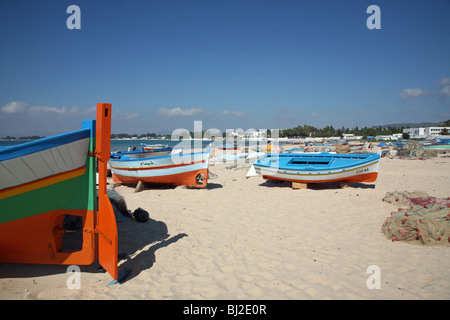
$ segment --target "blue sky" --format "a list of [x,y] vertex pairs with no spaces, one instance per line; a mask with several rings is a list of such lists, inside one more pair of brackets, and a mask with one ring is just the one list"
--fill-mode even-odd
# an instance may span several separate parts
[[[363,0],[317,1],[262,0],[154,1],[135,0],[47,1],[0,0],[0,135],[50,135],[80,128],[81,120],[95,118],[94,107],[97,102],[113,103],[112,133],[136,133],[157,132],[170,133],[178,127],[193,131],[194,120],[203,120],[202,129],[284,129],[306,124],[321,128],[328,125],[351,128],[396,123],[429,121],[436,122],[450,119],[450,1]],[[81,29],[68,30],[66,22],[71,15],[65,12],[71,4],[79,6],[81,13]],[[365,12],[372,3],[381,9],[381,29],[367,29],[366,22],[371,14]]]

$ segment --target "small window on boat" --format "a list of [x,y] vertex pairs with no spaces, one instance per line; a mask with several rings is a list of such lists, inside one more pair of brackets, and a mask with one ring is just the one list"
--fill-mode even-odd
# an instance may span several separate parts
[[293,159],[287,164],[292,165],[329,165],[330,161],[331,160],[297,160]]

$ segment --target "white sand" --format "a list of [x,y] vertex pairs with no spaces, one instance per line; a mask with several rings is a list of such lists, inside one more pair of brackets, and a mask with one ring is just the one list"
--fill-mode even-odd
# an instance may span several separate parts
[[[139,223],[133,220],[119,223],[119,252],[125,251],[131,256],[120,263],[119,272],[128,266],[133,268],[127,282],[106,287],[111,280],[109,275],[96,272],[96,265],[81,268],[81,289],[67,289],[67,266],[53,266],[0,264],[0,299],[333,299],[450,299],[450,247],[429,247],[389,241],[381,232],[382,223],[396,207],[381,200],[387,191],[425,191],[431,196],[450,197],[450,158],[439,157],[426,160],[406,160],[382,158],[378,180],[371,184],[354,184],[341,190],[332,186],[293,191],[289,183],[269,183],[258,177],[245,179],[247,165],[241,165],[234,169],[227,169],[225,165],[209,167],[219,177],[209,181],[207,189],[165,188],[152,189],[148,187],[136,194],[133,187],[121,186],[115,190],[125,197],[129,209],[143,208],[149,212],[152,220],[146,223]],[[365,271],[372,265],[380,267],[380,289],[368,289],[367,280],[370,274]]]

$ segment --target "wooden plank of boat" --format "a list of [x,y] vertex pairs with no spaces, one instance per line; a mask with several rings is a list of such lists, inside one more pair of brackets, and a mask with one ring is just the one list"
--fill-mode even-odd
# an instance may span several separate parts
[[294,181],[292,181],[292,189],[307,189],[308,184],[307,183],[303,183]]
[[315,183],[341,181],[346,182],[374,182],[377,178],[379,166],[380,154],[339,154],[322,153],[318,154],[284,154],[268,155],[256,161],[254,165],[256,172],[269,180],[279,180],[292,181],[306,183]]

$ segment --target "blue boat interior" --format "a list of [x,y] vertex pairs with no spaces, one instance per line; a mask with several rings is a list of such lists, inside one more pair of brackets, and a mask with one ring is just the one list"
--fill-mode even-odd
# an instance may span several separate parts
[[289,165],[329,165],[332,160],[328,159],[324,160],[317,160],[311,159],[313,160],[303,159],[294,159],[296,158],[292,159],[286,164]]

